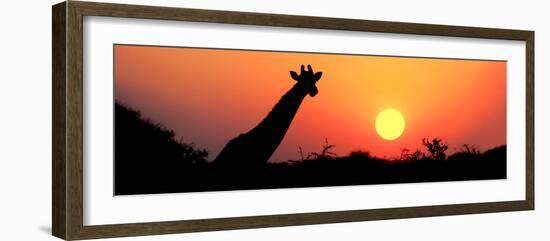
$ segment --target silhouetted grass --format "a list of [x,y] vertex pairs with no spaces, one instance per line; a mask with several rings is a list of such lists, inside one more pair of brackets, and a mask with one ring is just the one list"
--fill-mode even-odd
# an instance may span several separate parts
[[232,190],[308,187],[377,184],[498,179],[506,178],[506,146],[500,146],[483,152],[466,145],[463,150],[448,156],[446,155],[447,145],[440,139],[423,139],[422,143],[427,151],[417,150],[413,152],[404,149],[399,159],[389,160],[375,157],[364,151],[355,151],[346,156],[337,156],[330,150],[335,147],[326,141],[319,153],[315,152],[306,155],[302,154],[300,160],[291,160],[281,163],[269,163],[252,167],[239,165],[243,160],[234,160],[235,165],[216,165],[208,162],[208,152],[175,138],[174,132],[150,121],[142,119],[139,113],[117,103],[115,107],[115,195]]

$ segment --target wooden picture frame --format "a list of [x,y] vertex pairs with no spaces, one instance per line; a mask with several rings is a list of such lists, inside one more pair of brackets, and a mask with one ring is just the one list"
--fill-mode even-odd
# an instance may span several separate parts
[[[52,232],[54,236],[68,240],[163,234],[300,225],[319,224],[377,220],[450,215],[529,210],[534,210],[534,31],[529,31],[393,22],[314,17],[176,8],[69,1],[52,6],[52,62],[53,102],[52,197]],[[503,40],[517,40],[526,42],[525,56],[526,60],[526,114],[525,199],[484,203],[440,205],[308,213],[174,221],[143,223],[98,225],[89,226],[83,224],[83,65],[83,16],[103,16],[119,18],[136,18],[199,22],[307,28],[319,29],[443,36]]]

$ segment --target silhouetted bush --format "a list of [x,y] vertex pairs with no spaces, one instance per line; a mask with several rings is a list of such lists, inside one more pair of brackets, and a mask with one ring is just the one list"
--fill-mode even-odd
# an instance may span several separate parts
[[444,160],[446,159],[446,155],[445,151],[448,149],[448,145],[444,144],[441,139],[437,138],[430,140],[426,138],[422,138],[422,144],[426,147],[429,153],[431,158],[435,160]]

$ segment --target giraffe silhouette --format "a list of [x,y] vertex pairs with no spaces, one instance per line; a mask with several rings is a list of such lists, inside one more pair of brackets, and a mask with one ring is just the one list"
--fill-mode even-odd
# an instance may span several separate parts
[[303,100],[309,94],[312,98],[319,93],[315,83],[322,77],[322,72],[314,72],[310,64],[306,71],[303,64],[299,76],[295,71],[290,71],[290,75],[297,83],[285,94],[281,98],[265,118],[255,127],[247,133],[241,134],[228,142],[214,161],[212,163],[222,164],[230,166],[250,166],[265,164],[273,154],[282,141],[296,114]]

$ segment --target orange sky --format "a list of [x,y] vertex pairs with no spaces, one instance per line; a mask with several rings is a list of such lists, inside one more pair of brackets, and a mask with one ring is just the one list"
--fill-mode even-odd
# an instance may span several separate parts
[[[226,142],[241,133],[247,132],[261,121],[283,94],[296,83],[289,75],[289,70],[298,71],[301,64],[312,64],[314,71],[323,71],[323,76],[317,84],[319,94],[314,97],[306,96],[285,138],[270,161],[299,160],[299,146],[306,152],[319,151],[326,138],[337,147],[333,150],[340,155],[347,155],[350,151],[362,149],[381,157],[398,157],[402,148],[419,149],[422,137],[441,137],[448,143],[450,152],[456,151],[464,143],[474,145],[482,150],[506,143],[506,61],[487,61],[346,55],[184,48],[115,45],[115,99],[141,112],[143,116],[174,130],[186,142],[191,142],[210,151],[209,159],[214,159]],[[385,108],[395,108],[403,114],[406,124],[404,133],[398,139],[391,141],[383,140],[376,132],[374,123],[377,114]]]

